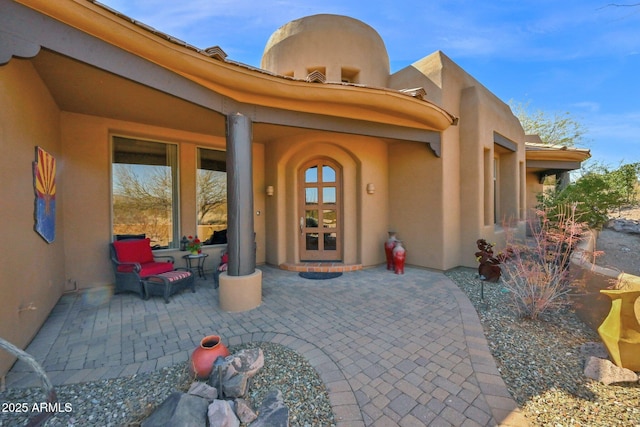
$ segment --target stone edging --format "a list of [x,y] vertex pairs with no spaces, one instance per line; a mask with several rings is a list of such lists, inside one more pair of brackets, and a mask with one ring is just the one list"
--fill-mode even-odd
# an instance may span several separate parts
[[480,389],[486,400],[495,421],[499,426],[528,427],[528,422],[508,390],[500,373],[497,368],[496,363],[490,351],[479,317],[474,307],[464,292],[453,284],[452,292],[459,306],[461,319],[471,364]]

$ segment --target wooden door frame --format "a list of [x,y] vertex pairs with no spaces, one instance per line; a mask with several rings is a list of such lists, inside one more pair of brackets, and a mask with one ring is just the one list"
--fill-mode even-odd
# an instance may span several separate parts
[[[343,204],[342,200],[343,186],[343,174],[341,165],[333,159],[325,157],[316,157],[303,163],[297,171],[298,182],[297,189],[299,202],[297,207],[298,233],[299,249],[298,253],[300,261],[343,261]],[[324,222],[325,211],[335,210],[336,228],[321,227],[319,223],[315,228],[307,223],[307,210],[317,210],[317,223]],[[336,192],[336,204],[326,204],[322,198],[323,188],[330,188],[335,186]],[[324,250],[324,234],[336,233],[336,250]],[[306,188],[317,188],[318,203],[307,205],[306,196]],[[306,171],[313,166],[318,166],[317,183],[312,182],[306,183]],[[335,182],[325,182],[323,175],[322,166],[331,167],[335,172]],[[307,234],[317,234],[317,250],[307,248]],[[325,209],[328,207],[334,207],[334,209]]]

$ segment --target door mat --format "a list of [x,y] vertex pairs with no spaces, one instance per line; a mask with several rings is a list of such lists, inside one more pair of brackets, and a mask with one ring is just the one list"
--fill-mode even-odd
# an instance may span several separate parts
[[335,278],[339,277],[344,273],[340,272],[301,272],[300,271],[299,276],[306,279],[317,280],[323,280]]

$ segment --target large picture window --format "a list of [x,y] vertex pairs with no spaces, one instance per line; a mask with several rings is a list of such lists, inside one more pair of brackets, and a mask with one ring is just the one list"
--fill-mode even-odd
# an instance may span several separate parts
[[198,153],[197,177],[196,181],[197,213],[198,236],[209,244],[219,244],[226,243],[227,215],[227,184],[226,161],[226,152],[211,149],[199,148]]
[[113,141],[112,166],[112,207],[113,211],[112,232],[114,236],[125,235],[144,235],[150,238],[154,249],[179,247],[178,212],[178,187],[177,146],[172,144],[114,136]]

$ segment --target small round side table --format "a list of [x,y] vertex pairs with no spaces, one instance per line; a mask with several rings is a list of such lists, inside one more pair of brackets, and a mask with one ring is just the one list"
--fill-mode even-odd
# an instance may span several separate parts
[[185,259],[186,267],[190,270],[195,273],[197,271],[199,278],[205,278],[204,268],[204,264],[205,260],[209,255],[205,253],[200,253],[198,254],[188,254],[183,256],[183,259]]

